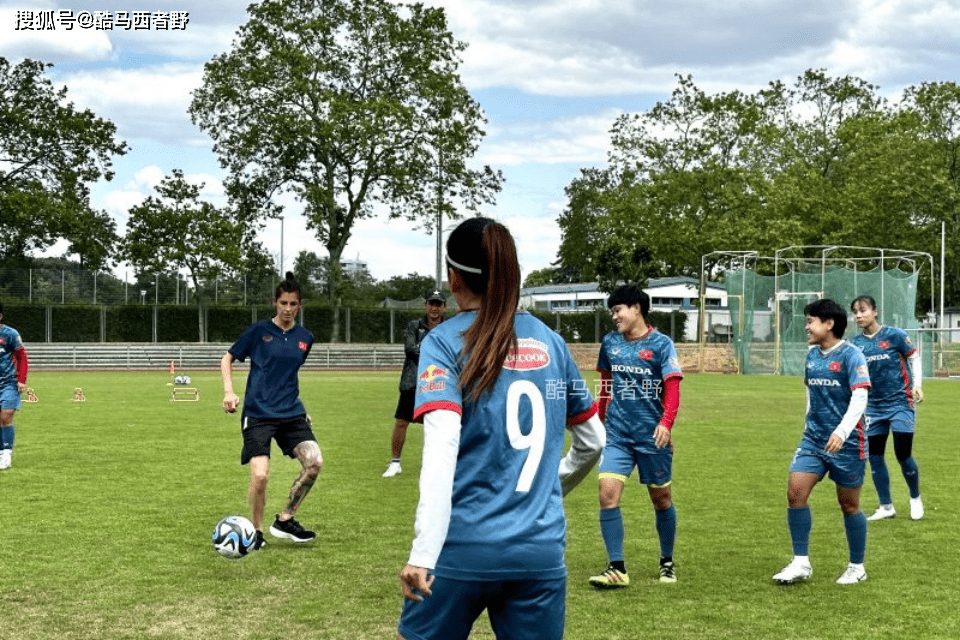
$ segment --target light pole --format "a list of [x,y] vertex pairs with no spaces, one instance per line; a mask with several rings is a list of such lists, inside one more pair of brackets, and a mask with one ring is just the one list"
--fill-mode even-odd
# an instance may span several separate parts
[[438,148],[438,157],[439,161],[438,166],[437,203],[436,238],[436,288],[439,292],[442,288],[442,229],[443,195],[442,148]]

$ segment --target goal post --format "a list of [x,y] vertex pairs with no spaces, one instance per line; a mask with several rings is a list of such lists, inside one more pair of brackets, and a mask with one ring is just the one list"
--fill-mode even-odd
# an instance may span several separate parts
[[[877,301],[878,321],[912,331],[921,327],[916,312],[921,270],[930,267],[930,304],[933,309],[933,257],[927,253],[879,248],[833,245],[788,246],[769,256],[761,256],[757,251],[716,251],[702,256],[702,289],[709,280],[725,287],[732,331],[731,335],[740,371],[746,374],[774,374],[801,375],[803,371],[807,348],[803,309],[808,303],[821,298],[831,298],[847,310],[852,299],[867,294]],[[856,333],[857,327],[848,311],[847,338]],[[700,340],[706,340],[706,333],[701,325]],[[701,320],[704,316],[704,303],[701,295]]]

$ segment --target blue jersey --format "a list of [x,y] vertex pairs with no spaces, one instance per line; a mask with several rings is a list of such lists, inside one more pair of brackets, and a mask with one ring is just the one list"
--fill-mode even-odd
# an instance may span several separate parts
[[[816,346],[810,348],[807,355],[804,381],[807,387],[808,404],[803,438],[818,449],[823,449],[848,409],[854,389],[870,388],[871,382],[867,366],[862,352],[846,340],[842,342],[826,353]],[[856,446],[862,453],[864,438],[863,421],[859,420],[844,446]]]
[[513,323],[519,346],[506,360],[495,384],[476,401],[467,401],[458,381],[465,361],[461,361],[464,331],[476,320],[476,313],[464,312],[435,327],[421,344],[415,418],[434,410],[451,410],[461,414],[461,430],[448,531],[433,573],[438,576],[465,580],[548,579],[565,577],[564,549],[566,527],[558,469],[564,446],[566,425],[582,423],[596,413],[591,395],[562,338],[529,313],[517,312]]
[[904,330],[894,327],[883,326],[873,337],[859,334],[850,341],[862,351],[869,369],[870,379],[872,385],[866,415],[872,419],[881,419],[904,409],[914,411],[913,386],[912,373],[907,365],[907,358],[917,351]]
[[22,348],[23,346],[21,338],[17,330],[9,326],[0,324],[0,387],[9,386],[17,387],[17,373],[16,366],[13,356],[13,352]]
[[261,419],[294,417],[307,413],[299,397],[298,370],[307,358],[315,338],[311,333],[298,324],[285,332],[270,319],[251,324],[228,351],[237,360],[242,362],[250,357],[250,369],[244,398],[243,415]]
[[654,438],[654,432],[663,415],[663,382],[669,378],[682,376],[682,372],[673,342],[669,337],[652,328],[640,339],[630,340],[614,330],[603,337],[598,358],[597,370],[611,372],[611,398],[606,414],[605,424],[608,445],[612,441],[630,445],[641,453],[662,454],[669,450],[657,449]]

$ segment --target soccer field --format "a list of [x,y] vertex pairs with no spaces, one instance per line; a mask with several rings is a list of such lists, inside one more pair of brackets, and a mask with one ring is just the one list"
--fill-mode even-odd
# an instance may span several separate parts
[[[324,470],[297,517],[319,535],[315,543],[299,546],[267,536],[267,549],[237,561],[220,558],[210,547],[211,528],[224,514],[246,514],[247,468],[239,466],[239,417],[220,411],[222,392],[218,371],[190,372],[199,402],[170,402],[171,376],[158,372],[96,373],[32,373],[29,381],[40,399],[19,411],[13,468],[0,473],[0,640],[179,639],[393,639],[402,598],[397,577],[412,541],[422,430],[411,426],[403,458],[403,474],[390,480],[379,477],[389,458],[398,373],[303,372],[300,385],[324,455]],[[657,583],[657,544],[651,507],[644,488],[629,482],[623,501],[630,588],[617,592],[595,591],[585,581],[606,566],[598,525],[597,481],[590,477],[565,500],[569,522],[567,640],[750,638],[851,639],[960,637],[958,519],[957,409],[960,389],[955,382],[926,380],[915,445],[927,515],[920,523],[907,518],[907,492],[890,446],[887,455],[899,518],[870,524],[865,583],[841,588],[833,582],[846,565],[846,543],[833,485],[828,481],[813,491],[812,576],[810,583],[778,587],[769,578],[791,558],[785,502],[786,470],[802,429],[804,393],[800,378],[690,375],[685,378],[675,435],[674,496],[678,511],[677,584]],[[299,465],[274,453],[268,492],[268,519],[279,510]],[[868,515],[877,504],[869,479],[861,502]],[[471,638],[494,638],[486,621],[481,618]],[[73,402],[74,387],[82,387],[86,402]],[[241,390],[246,378],[238,371],[234,384]]]

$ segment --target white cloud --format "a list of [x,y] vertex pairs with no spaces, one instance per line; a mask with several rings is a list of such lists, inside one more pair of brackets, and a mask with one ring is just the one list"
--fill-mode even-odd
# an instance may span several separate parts
[[607,109],[597,113],[580,116],[564,117],[547,121],[528,120],[503,126],[494,126],[489,129],[487,139],[481,148],[480,161],[491,166],[505,166],[534,163],[551,164],[577,163],[591,165],[605,162],[610,139],[609,131],[615,120],[623,111],[616,109]]
[[80,108],[89,108],[99,117],[112,121],[117,125],[119,138],[126,140],[136,139],[209,148],[210,141],[190,120],[187,110],[191,100],[191,92],[202,84],[202,68],[198,65],[182,63],[170,63],[139,69],[93,69],[67,73],[59,80],[68,87],[68,98]]
[[[32,21],[18,20],[19,11],[29,11],[31,16],[40,11],[54,9],[56,3],[39,1],[26,5],[17,5],[0,8],[0,54],[14,62],[26,58],[78,62],[102,60],[113,56],[113,47],[106,33],[102,31],[77,29],[69,30],[60,29],[50,30],[46,29],[38,30]],[[34,25],[34,28],[27,28],[27,24]]]

